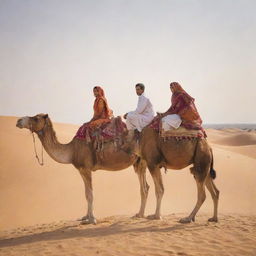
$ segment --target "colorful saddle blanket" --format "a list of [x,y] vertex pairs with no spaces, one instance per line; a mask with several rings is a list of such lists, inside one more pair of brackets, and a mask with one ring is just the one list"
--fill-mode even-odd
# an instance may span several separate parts
[[161,138],[166,139],[170,138],[175,138],[178,140],[185,139],[202,138],[206,138],[207,136],[203,127],[199,126],[192,127],[195,129],[188,129],[184,127],[183,122],[181,125],[178,129],[173,129],[166,131],[165,132],[162,128],[162,125],[161,118],[157,117],[156,116],[149,126],[151,128],[159,132]]
[[82,140],[84,140],[89,143],[90,142],[99,142],[103,143],[107,141],[113,140],[117,140],[121,139],[122,135],[124,135],[127,131],[126,125],[122,120],[120,116],[111,119],[110,122],[101,124],[100,126],[92,129],[92,128],[88,126],[88,123],[83,124],[78,130],[75,136],[75,138]]
[[205,136],[205,132],[202,130],[190,130],[185,128],[181,126],[177,129],[173,129],[166,131],[162,129],[160,130],[160,134],[161,138],[165,139],[174,138],[178,140],[187,139],[200,138],[204,138]]

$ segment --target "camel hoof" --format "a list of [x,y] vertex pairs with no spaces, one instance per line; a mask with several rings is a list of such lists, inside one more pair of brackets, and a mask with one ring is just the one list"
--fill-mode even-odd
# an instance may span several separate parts
[[82,219],[81,223],[79,224],[85,225],[89,224],[93,224],[96,225],[97,223],[96,219],[93,217],[87,217],[86,219]]
[[86,216],[84,216],[80,218],[77,219],[77,221],[82,221],[88,219],[88,218],[87,214]]
[[145,217],[144,214],[136,213],[138,214],[136,214],[133,216],[132,217],[133,219],[138,218],[144,218]]
[[184,224],[189,223],[191,223],[192,219],[193,221],[196,219],[192,218],[194,219],[188,218],[190,217],[186,217],[181,219],[180,218],[179,222]]
[[154,214],[153,215],[149,215],[148,214],[147,219],[154,220],[160,220],[163,218],[161,216]]
[[208,221],[211,222],[218,222],[218,218],[216,217],[211,217],[213,218],[209,218]]

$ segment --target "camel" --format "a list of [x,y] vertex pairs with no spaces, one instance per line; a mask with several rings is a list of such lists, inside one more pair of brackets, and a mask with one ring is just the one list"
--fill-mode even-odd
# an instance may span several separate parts
[[[197,202],[191,214],[187,217],[180,219],[180,223],[188,223],[195,220],[195,216],[206,198],[205,187],[206,186],[212,196],[214,207],[214,213],[212,218],[207,220],[211,222],[218,222],[217,212],[218,208],[219,191],[212,180],[216,177],[216,173],[213,167],[213,157],[212,150],[205,138],[196,138],[192,140],[180,140],[172,139],[164,141],[155,130],[149,127],[145,127],[142,131],[140,138],[138,151],[140,156],[146,163],[154,182],[156,199],[156,210],[154,215],[147,216],[152,219],[161,219],[161,201],[163,196],[164,190],[160,169],[163,167],[166,169],[173,169],[180,170],[190,165],[194,165],[190,169],[196,181],[198,194]],[[147,198],[148,186],[145,179],[141,177],[140,179],[141,191],[144,191],[144,195],[142,192],[142,207],[137,215],[139,217],[143,217]]]
[[[67,144],[62,144],[58,142],[53,126],[48,114],[38,114],[32,117],[23,117],[18,120],[16,126],[20,128],[26,128],[37,134],[45,150],[51,158],[60,163],[67,164],[72,164],[79,172],[83,180],[85,188],[85,194],[87,202],[87,214],[83,217],[81,219],[83,223],[91,223],[96,224],[96,220],[93,214],[93,198],[92,175],[92,171],[100,170],[117,171],[125,169],[133,165],[135,171],[138,175],[143,190],[146,185],[147,191],[149,186],[145,183],[146,167],[145,162],[141,161],[135,154],[122,150],[117,151],[113,143],[105,143],[104,151],[102,152],[104,156],[98,154],[91,143],[86,143],[85,141],[75,138]],[[140,210],[138,215],[141,215],[145,208],[146,196],[147,192],[141,191],[142,196]]]

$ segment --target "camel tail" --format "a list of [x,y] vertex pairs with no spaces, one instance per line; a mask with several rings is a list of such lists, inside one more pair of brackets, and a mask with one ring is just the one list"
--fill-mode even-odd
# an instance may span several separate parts
[[215,179],[216,177],[216,172],[213,167],[213,161],[214,163],[213,158],[213,153],[211,149],[212,159],[210,169],[210,175],[212,179]]

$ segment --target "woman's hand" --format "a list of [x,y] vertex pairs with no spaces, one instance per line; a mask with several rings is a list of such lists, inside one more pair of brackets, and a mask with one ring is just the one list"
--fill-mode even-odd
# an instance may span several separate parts
[[157,116],[160,117],[161,117],[165,114],[163,113],[157,112]]

